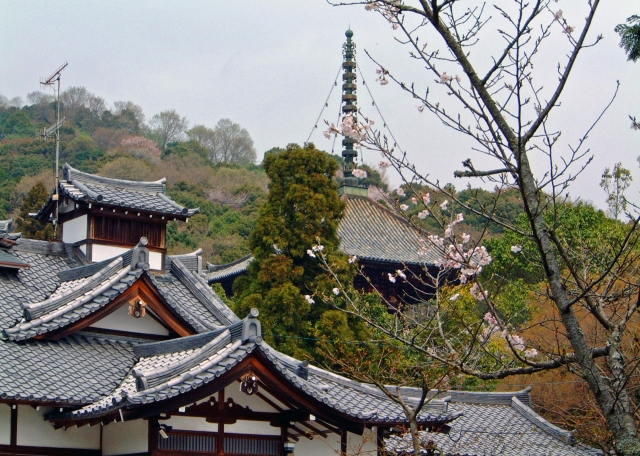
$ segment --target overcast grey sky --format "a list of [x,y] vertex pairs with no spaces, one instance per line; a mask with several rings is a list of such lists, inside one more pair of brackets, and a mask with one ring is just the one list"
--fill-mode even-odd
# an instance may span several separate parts
[[[212,126],[221,118],[229,118],[247,128],[254,139],[259,156],[271,147],[306,141],[339,69],[344,32],[349,26],[354,29],[360,67],[394,135],[418,166],[444,181],[453,181],[452,173],[466,157],[475,157],[467,142],[448,131],[426,112],[419,114],[415,102],[391,84],[384,87],[374,83],[376,66],[363,55],[365,48],[397,75],[423,89],[438,86],[424,70],[407,57],[407,50],[392,39],[397,35],[379,15],[365,11],[363,6],[333,8],[322,0],[146,1],[0,1],[0,93],[10,98],[39,90],[39,80],[54,71],[64,61],[70,62],[62,77],[62,87],[82,86],[109,102],[129,100],[142,106],[148,118],[162,110],[175,109],[193,124]],[[617,79],[621,84],[619,96],[587,141],[596,159],[573,187],[572,193],[603,206],[604,196],[597,186],[603,168],[621,160],[637,177],[629,197],[639,203],[640,174],[636,158],[640,153],[640,133],[630,130],[629,113],[640,117],[640,63],[628,63],[613,28],[632,14],[640,14],[639,0],[613,0],[602,3],[591,35],[604,34],[604,39],[597,47],[587,50],[578,62],[556,118],[563,129],[561,145],[575,144],[581,133],[594,120],[614,92]],[[584,1],[560,0],[558,6],[575,26],[584,15],[576,6]],[[558,57],[541,62],[536,69],[553,84]],[[321,119],[337,120],[338,88]],[[331,150],[331,144],[317,130],[311,138],[320,149]],[[372,109],[370,97],[361,88],[358,101],[363,110]],[[566,42],[558,29],[551,42],[560,49]],[[365,151],[364,160],[376,164],[380,157]],[[456,180],[456,187],[464,187],[467,182]],[[484,49],[475,49],[480,58]]]

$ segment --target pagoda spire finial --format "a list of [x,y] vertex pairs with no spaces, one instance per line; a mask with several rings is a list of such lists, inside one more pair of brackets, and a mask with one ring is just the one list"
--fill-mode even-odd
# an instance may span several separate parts
[[[357,87],[356,81],[357,77],[356,72],[356,46],[352,39],[353,35],[353,31],[349,29],[344,33],[347,39],[343,46],[343,66],[344,72],[343,77],[342,112],[345,117],[349,115],[353,117],[354,124],[357,123],[357,97],[356,93]],[[345,181],[354,180],[348,184],[357,185],[357,180],[353,177],[352,172],[354,168],[354,162],[358,152],[354,148],[355,140],[349,137],[344,137],[342,144],[344,148],[342,155],[344,159],[343,172]]]

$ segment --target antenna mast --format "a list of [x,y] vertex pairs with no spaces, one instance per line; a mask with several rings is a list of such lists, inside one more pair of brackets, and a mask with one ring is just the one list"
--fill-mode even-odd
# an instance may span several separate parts
[[[56,95],[57,115],[57,121],[53,126],[44,129],[40,132],[40,136],[43,141],[45,141],[52,137],[55,130],[56,146],[55,173],[55,192],[52,197],[56,204],[55,217],[53,221],[54,227],[54,236],[57,236],[59,197],[59,146],[60,138],[59,131],[60,127],[64,121],[64,117],[60,120],[60,86],[61,72],[67,67],[68,63],[66,62],[45,80],[41,80],[40,84],[44,86],[53,88]],[[57,83],[57,91],[56,88],[56,81]]]

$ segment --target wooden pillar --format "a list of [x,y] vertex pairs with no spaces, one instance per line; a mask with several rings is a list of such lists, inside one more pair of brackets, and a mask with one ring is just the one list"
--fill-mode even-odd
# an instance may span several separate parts
[[384,428],[377,426],[376,429],[376,438],[377,456],[386,456],[386,453],[384,445]]
[[341,449],[341,456],[346,456],[347,454],[347,444],[348,432],[345,430],[341,430],[341,439],[340,443]]
[[287,424],[283,423],[281,426],[280,447],[280,454],[284,456],[285,454],[285,450],[284,446],[288,439],[288,428]]
[[[220,456],[224,456],[224,422],[218,422],[218,436],[216,444],[217,450],[217,454]],[[224,388],[218,392],[218,407],[219,411],[223,412],[224,410],[225,393]]]
[[18,405],[14,404],[10,405],[11,409],[10,422],[10,446],[17,446],[17,437]]

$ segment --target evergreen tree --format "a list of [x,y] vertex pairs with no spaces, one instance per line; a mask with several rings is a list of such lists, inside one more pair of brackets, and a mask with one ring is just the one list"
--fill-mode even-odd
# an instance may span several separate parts
[[621,37],[620,45],[624,50],[628,57],[628,60],[635,62],[640,58],[640,15],[633,15],[627,19],[627,24],[620,24],[616,26],[615,30]]
[[44,224],[29,216],[29,213],[34,213],[39,211],[46,202],[50,194],[43,183],[39,180],[29,192],[24,201],[20,209],[20,216],[16,221],[19,230],[25,238],[40,240],[48,240],[54,237],[54,233],[52,225],[48,223]]
[[314,344],[312,340],[314,326],[331,306],[320,298],[331,290],[325,290],[331,282],[308,251],[315,245],[322,244],[325,253],[331,253],[337,269],[348,283],[353,279],[353,272],[344,255],[338,254],[339,240],[336,230],[344,212],[344,203],[340,200],[333,176],[338,168],[337,163],[327,154],[308,144],[303,147],[291,143],[284,151],[267,154],[263,164],[270,181],[268,201],[261,209],[255,230],[251,234],[250,243],[255,259],[249,269],[249,274],[236,282],[236,313],[244,316],[253,306],[260,310],[264,327],[269,328],[269,334],[265,334],[267,341],[279,349],[294,356],[307,357],[314,355]]

